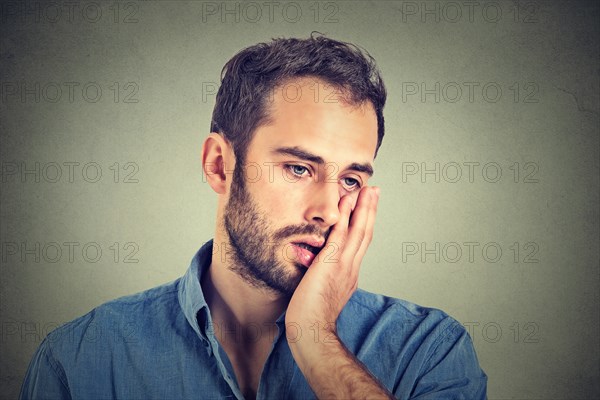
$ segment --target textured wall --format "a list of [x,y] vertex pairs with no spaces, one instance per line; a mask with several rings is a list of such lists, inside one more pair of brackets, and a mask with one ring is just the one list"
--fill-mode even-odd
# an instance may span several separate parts
[[367,1],[257,3],[178,1],[76,1],[1,3],[0,271],[1,291],[0,392],[8,399],[16,396],[31,355],[50,328],[79,316],[105,301],[174,279],[184,273],[193,254],[213,234],[216,197],[202,178],[199,151],[208,130],[220,68],[240,48],[278,36],[306,36],[313,30],[364,46],[378,61],[390,93],[386,111],[387,133],[375,164],[374,184],[382,188],[375,237],[362,267],[361,287],[448,311],[469,329],[489,381],[489,398],[583,399],[599,397],[599,254],[598,250],[599,140],[599,9],[596,2],[566,1],[501,2]]

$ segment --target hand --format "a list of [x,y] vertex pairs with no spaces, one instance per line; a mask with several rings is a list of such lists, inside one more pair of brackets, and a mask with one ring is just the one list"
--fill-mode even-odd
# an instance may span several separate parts
[[360,190],[355,208],[352,196],[344,196],[339,200],[340,219],[334,226],[325,245],[308,269],[290,300],[286,313],[286,325],[295,327],[286,330],[290,345],[310,342],[315,339],[323,340],[329,335],[336,333],[335,323],[341,311],[357,288],[360,265],[372,238],[379,194],[379,188],[365,186]]

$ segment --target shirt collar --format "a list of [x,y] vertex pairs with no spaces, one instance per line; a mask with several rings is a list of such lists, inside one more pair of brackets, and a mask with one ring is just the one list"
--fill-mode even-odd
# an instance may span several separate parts
[[197,316],[199,312],[204,309],[204,314],[202,319],[206,322],[209,318],[208,306],[204,297],[200,283],[204,272],[209,268],[212,260],[213,239],[211,239],[200,248],[192,259],[189,267],[185,274],[181,279],[178,291],[178,297],[180,305],[188,322],[200,337],[206,337],[204,333],[205,326],[200,327],[198,321]]
[[[213,250],[213,238],[204,244],[197,252],[193,258],[188,269],[185,274],[181,279],[178,291],[178,297],[180,305],[188,322],[197,334],[203,339],[207,339],[206,329],[211,323],[210,313],[200,283],[203,275],[211,265]],[[285,318],[285,310],[279,317],[276,322],[280,327],[284,328]]]

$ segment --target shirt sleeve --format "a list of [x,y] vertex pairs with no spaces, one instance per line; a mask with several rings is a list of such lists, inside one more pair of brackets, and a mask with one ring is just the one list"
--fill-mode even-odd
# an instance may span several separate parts
[[20,397],[21,400],[38,399],[71,399],[68,383],[63,369],[60,364],[52,355],[47,339],[44,339],[34,355],[30,363],[21,388]]
[[439,339],[436,346],[432,348],[431,356],[423,366],[422,372],[410,397],[413,400],[467,399],[472,400],[487,400],[487,376],[479,365],[471,337],[461,324],[453,320],[453,322]]

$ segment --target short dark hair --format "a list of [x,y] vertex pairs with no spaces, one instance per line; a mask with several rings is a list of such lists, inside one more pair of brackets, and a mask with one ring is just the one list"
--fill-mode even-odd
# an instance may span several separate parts
[[268,43],[259,43],[241,50],[225,64],[221,72],[221,83],[217,94],[210,127],[211,132],[217,132],[225,137],[232,144],[237,161],[243,164],[248,146],[253,136],[255,129],[269,121],[268,111],[266,101],[275,88],[294,78],[315,77],[326,82],[344,94],[345,103],[355,106],[361,105],[368,101],[372,103],[377,117],[378,135],[375,157],[384,137],[384,123],[383,110],[387,95],[386,89],[374,60],[368,52],[362,50],[356,45],[328,38],[317,32],[312,32],[309,39],[287,38],[274,38]]

